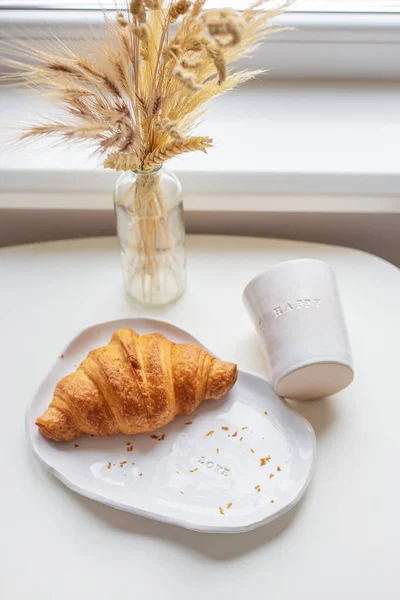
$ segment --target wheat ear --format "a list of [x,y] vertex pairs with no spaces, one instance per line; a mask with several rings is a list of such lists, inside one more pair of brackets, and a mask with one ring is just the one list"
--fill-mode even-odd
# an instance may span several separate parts
[[107,168],[113,169],[117,171],[121,171],[136,170],[140,168],[140,159],[136,156],[129,153],[114,152],[109,155],[104,162],[104,167]]
[[174,141],[164,145],[156,149],[145,157],[144,163],[143,165],[144,169],[149,169],[165,162],[165,161],[183,153],[200,150],[201,151],[206,152],[207,148],[212,145],[212,139],[208,137],[192,136],[180,142]]

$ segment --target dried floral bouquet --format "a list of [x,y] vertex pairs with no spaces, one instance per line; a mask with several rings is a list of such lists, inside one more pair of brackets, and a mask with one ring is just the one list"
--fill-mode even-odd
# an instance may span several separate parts
[[142,299],[151,303],[155,292],[161,286],[160,271],[167,268],[174,272],[177,289],[184,289],[174,253],[174,241],[170,230],[169,217],[156,169],[169,159],[184,153],[199,150],[205,152],[212,144],[211,138],[192,134],[207,101],[254,77],[258,72],[229,72],[228,65],[251,52],[264,36],[282,30],[270,21],[287,8],[293,0],[282,1],[260,0],[241,13],[229,8],[218,10],[205,10],[205,0],[133,0],[124,4],[115,21],[105,14],[106,35],[87,40],[84,49],[54,38],[48,48],[38,49],[20,42],[18,50],[30,58],[30,62],[10,61],[18,71],[14,76],[28,84],[53,95],[65,113],[64,119],[30,125],[22,132],[21,140],[53,135],[64,141],[83,140],[95,143],[97,151],[105,156],[104,167],[120,171],[135,171],[143,174],[120,200],[137,221],[130,254],[132,258],[132,274],[139,273],[142,280]]

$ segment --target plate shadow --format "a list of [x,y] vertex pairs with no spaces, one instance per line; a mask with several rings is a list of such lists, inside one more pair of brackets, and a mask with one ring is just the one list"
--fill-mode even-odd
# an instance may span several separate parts
[[[302,500],[286,514],[266,525],[249,532],[235,534],[201,533],[142,517],[106,506],[79,495],[67,489],[68,494],[73,502],[79,504],[79,508],[86,513],[90,513],[90,517],[99,522],[102,526],[127,532],[134,538],[139,538],[143,537],[156,538],[174,546],[184,547],[187,551],[220,561],[230,561],[237,557],[254,551],[258,548],[272,543],[274,539],[288,532],[302,509]],[[63,485],[60,481],[57,485]]]

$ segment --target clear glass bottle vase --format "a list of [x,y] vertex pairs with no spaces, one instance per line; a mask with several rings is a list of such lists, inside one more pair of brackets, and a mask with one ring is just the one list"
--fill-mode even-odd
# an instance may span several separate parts
[[127,291],[133,298],[142,303],[152,305],[164,305],[176,300],[185,289],[185,237],[184,216],[180,182],[174,174],[161,166],[151,171],[127,171],[122,173],[117,181],[114,194],[114,203],[124,279]]

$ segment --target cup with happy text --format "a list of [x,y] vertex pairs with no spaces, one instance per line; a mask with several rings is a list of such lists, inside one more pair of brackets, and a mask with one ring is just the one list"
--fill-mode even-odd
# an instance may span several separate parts
[[298,259],[277,264],[251,281],[245,289],[243,299],[254,325],[260,337],[271,371],[272,384],[279,395],[298,400],[313,399],[333,394],[343,389],[350,384],[354,376],[352,355],[335,273],[328,263],[314,259]]

